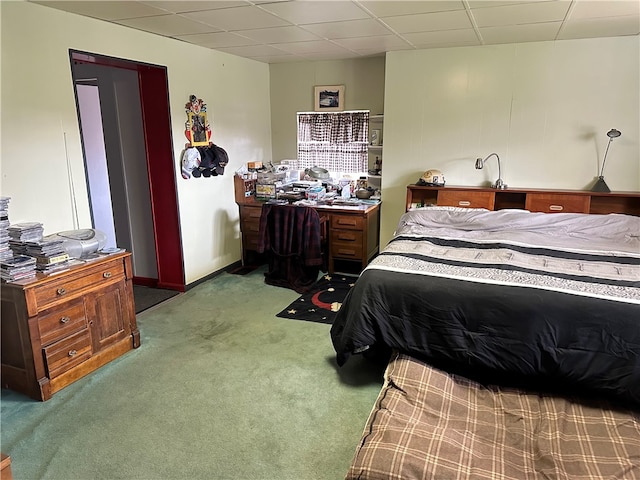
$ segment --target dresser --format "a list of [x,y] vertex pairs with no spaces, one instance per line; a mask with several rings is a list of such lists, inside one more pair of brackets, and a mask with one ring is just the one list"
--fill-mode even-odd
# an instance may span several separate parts
[[63,272],[47,276],[39,274],[35,279],[1,284],[1,370],[3,387],[12,389],[44,402],[58,391],[132,349],[140,346],[140,336],[136,322],[132,285],[133,274],[130,253],[119,253],[88,260]]
[[[315,207],[319,214],[327,218],[328,228],[327,264],[329,273],[334,273],[337,263],[346,262],[353,264],[361,271],[379,251],[380,203],[349,206],[319,205]],[[245,180],[235,175],[235,200],[239,207],[242,244],[242,259],[243,265],[260,260],[257,253],[259,238],[259,224],[263,202],[258,201],[251,193],[255,188],[255,180]]]
[[512,208],[519,209],[524,209],[534,212],[559,213],[585,213],[596,214],[623,213],[633,215],[640,215],[640,192],[614,192],[608,193],[577,190],[562,190],[510,188],[502,190],[480,187],[446,186],[442,187],[413,185],[407,185],[406,209],[430,205],[449,206],[469,208],[484,208],[490,210],[496,210]]

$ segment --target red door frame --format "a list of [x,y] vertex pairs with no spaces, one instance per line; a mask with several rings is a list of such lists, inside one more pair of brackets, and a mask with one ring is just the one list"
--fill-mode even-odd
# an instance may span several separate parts
[[185,284],[179,215],[171,130],[167,73],[166,67],[71,50],[69,50],[71,62],[88,63],[137,71],[138,75],[147,169],[150,190],[158,277],[157,287],[185,292]]

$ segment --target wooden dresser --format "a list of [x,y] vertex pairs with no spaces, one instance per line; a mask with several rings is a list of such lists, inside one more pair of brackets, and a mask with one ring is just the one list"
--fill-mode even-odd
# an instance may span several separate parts
[[640,215],[640,192],[613,192],[609,193],[574,190],[555,190],[510,188],[503,190],[479,187],[447,186],[442,187],[413,185],[407,185],[406,210],[414,207],[430,205],[451,206],[470,208],[483,208],[491,210],[497,210],[510,208],[523,209],[535,212],[560,213],[588,213],[595,214],[624,213],[634,215]]
[[140,345],[140,337],[136,322],[132,285],[133,274],[130,253],[120,253],[101,257],[72,267],[64,272],[29,280],[2,284],[1,291],[1,365],[2,386],[15,390],[42,401],[47,400],[56,392],[130,350]]
[[[362,270],[379,251],[379,230],[380,204],[374,205],[342,206],[319,205],[315,207],[320,214],[328,216],[328,273],[334,273],[336,261],[354,262]],[[256,200],[254,196],[246,193],[255,190],[255,180],[245,180],[235,175],[235,200],[239,207],[242,244],[242,261],[244,265],[256,260],[259,237],[259,223],[263,202]]]

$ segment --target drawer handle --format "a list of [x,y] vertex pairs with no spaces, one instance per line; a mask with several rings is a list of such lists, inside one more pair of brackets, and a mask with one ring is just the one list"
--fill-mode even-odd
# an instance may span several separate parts
[[66,316],[65,316],[60,319],[60,323],[65,324],[69,322],[70,321],[70,317]]
[[66,289],[61,287],[62,288],[58,288],[56,292],[58,296],[59,294],[60,296],[66,294]]
[[338,239],[340,240],[347,241],[355,241],[355,236],[349,235],[338,235]]
[[104,278],[110,278],[112,276],[111,272],[104,272],[103,275]]
[[75,349],[68,351],[68,355],[69,357],[73,357],[73,356],[77,355],[77,351]]
[[355,220],[345,219],[338,219],[337,224],[339,225],[356,226],[356,222]]
[[462,200],[458,202],[458,205],[461,206],[470,206],[471,204],[471,202],[470,201],[466,201]]
[[555,211],[561,211],[563,210],[563,206],[559,205],[550,205],[549,208],[550,210]]

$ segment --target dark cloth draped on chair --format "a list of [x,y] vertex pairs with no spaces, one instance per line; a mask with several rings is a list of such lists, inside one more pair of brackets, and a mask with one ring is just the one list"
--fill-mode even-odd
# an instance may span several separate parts
[[299,293],[305,293],[316,281],[323,263],[321,231],[321,221],[318,213],[314,208],[283,205],[263,205],[260,221],[259,233],[258,252],[262,253],[266,252],[268,257],[268,270],[265,274],[265,282],[271,285],[290,288]]

